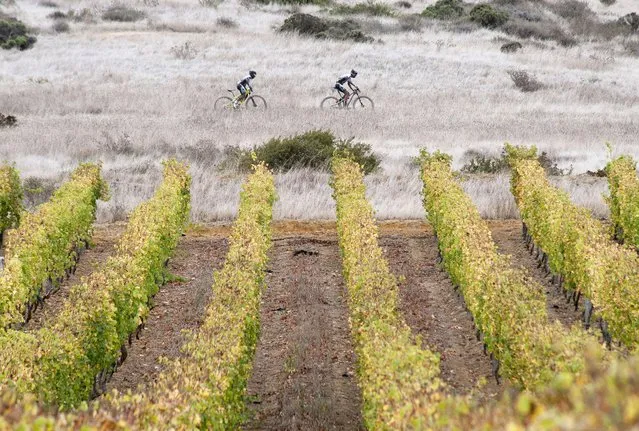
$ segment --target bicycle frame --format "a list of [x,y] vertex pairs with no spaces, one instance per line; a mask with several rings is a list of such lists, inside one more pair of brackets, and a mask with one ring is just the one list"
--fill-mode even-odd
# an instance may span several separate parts
[[348,108],[353,100],[354,100],[355,96],[359,95],[360,91],[359,89],[353,90],[352,91],[351,95],[347,103],[345,103],[344,99],[345,95],[340,92],[336,89],[341,96],[340,97],[337,102],[338,105]]
[[242,101],[238,101],[242,95],[241,93],[237,95],[236,96],[233,90],[227,90],[231,93],[233,101],[232,99],[232,101],[235,106],[236,103],[238,107],[239,106],[245,103],[248,99],[252,93],[251,89],[246,88],[246,95]]

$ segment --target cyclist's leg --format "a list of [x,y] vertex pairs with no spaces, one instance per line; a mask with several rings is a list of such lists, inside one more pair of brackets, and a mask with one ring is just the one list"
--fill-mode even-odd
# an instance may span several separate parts
[[245,99],[246,95],[246,88],[243,86],[239,84],[238,83],[237,88],[240,93],[240,94],[238,97],[237,102],[240,103]]
[[341,99],[345,99],[343,100],[346,101],[346,95],[348,94],[347,90],[341,85],[342,84],[336,83],[334,87],[338,92],[340,96]]

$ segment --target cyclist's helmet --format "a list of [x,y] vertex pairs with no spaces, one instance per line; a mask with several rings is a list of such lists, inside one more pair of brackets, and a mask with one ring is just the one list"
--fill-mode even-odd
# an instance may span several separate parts
[[256,77],[257,73],[255,71],[251,70],[249,73],[249,74],[252,80],[253,79]]
[[357,76],[358,72],[356,70],[352,69],[350,73],[351,78],[355,78]]

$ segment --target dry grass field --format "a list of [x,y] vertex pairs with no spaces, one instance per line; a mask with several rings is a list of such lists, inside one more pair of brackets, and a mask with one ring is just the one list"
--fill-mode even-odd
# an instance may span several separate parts
[[[252,147],[268,139],[319,128],[333,130],[336,135],[370,144],[383,158],[381,171],[368,178],[369,195],[381,219],[421,218],[420,183],[411,160],[422,147],[450,152],[458,169],[468,161],[468,150],[498,156],[505,141],[537,145],[572,175],[555,179],[575,200],[603,218],[608,214],[601,196],[607,189],[604,181],[581,174],[602,168],[607,158],[606,142],[613,144],[614,153],[639,154],[636,143],[639,90],[638,58],[624,48],[635,36],[605,41],[582,37],[576,46],[563,47],[552,41],[523,41],[523,50],[507,55],[499,49],[507,35],[487,29],[456,29],[444,23],[425,21],[417,31],[404,31],[396,17],[355,17],[377,42],[360,43],[314,39],[275,30],[296,6],[260,5],[245,1],[228,0],[208,8],[193,0],[125,3],[146,16],[137,22],[111,22],[99,18],[112,3],[92,0],[55,0],[56,9],[34,0],[19,0],[2,8],[37,29],[38,41],[30,51],[0,50],[0,112],[17,116],[19,127],[0,129],[0,157],[16,163],[23,177],[55,185],[81,160],[102,160],[114,197],[99,209],[99,221],[122,220],[130,209],[149,196],[159,180],[159,160],[173,154],[190,161],[193,175],[194,221],[229,220],[235,215],[241,174],[219,167],[225,146]],[[302,169],[279,174],[276,219],[334,219],[327,173]],[[518,217],[504,175],[470,175],[465,186],[486,218]],[[355,82],[377,103],[375,112],[323,112],[318,108],[320,100],[330,93],[335,77],[353,68],[361,72]],[[216,113],[212,103],[251,68],[258,70],[254,88],[270,102],[268,112]],[[608,8],[596,0],[587,2],[602,20],[614,19],[633,10],[633,1],[621,0]],[[507,71],[524,70],[534,75],[545,87],[529,94],[516,89]],[[49,13],[88,10],[85,21],[70,20],[67,32],[56,32]],[[431,2],[418,1],[400,15],[419,12]],[[320,6],[303,6],[302,11],[327,15]]]

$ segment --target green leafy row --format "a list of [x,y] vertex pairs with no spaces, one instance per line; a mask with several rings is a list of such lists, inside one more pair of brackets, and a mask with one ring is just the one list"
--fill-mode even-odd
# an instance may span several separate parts
[[574,327],[567,335],[559,322],[549,323],[546,311],[546,300],[542,287],[531,280],[523,270],[512,268],[509,257],[498,253],[487,225],[472,202],[455,179],[451,170],[451,157],[438,152],[431,154],[423,150],[421,156],[424,205],[428,218],[436,232],[443,265],[455,285],[460,289],[477,328],[482,334],[487,349],[500,363],[501,373],[511,381],[525,388],[534,388],[549,381],[559,373],[576,373],[583,369],[584,363],[583,353],[586,332]]
[[272,207],[275,200],[275,189],[273,176],[263,164],[258,164],[243,186],[238,216],[234,223],[229,241],[229,250],[223,268],[215,273],[212,301],[209,305],[204,323],[183,348],[183,355],[168,365],[151,387],[141,393],[124,395],[110,394],[109,400],[119,417],[129,417],[135,429],[169,429],[180,430],[203,429],[238,429],[245,416],[245,391],[259,334],[259,309],[271,240]]
[[17,226],[23,211],[23,193],[18,172],[13,166],[5,165],[0,166],[0,243],[3,234],[6,230]]
[[612,221],[615,229],[616,237],[627,244],[639,249],[639,180],[637,176],[636,164],[630,156],[622,156],[608,163],[605,170],[607,175],[610,192],[610,196],[607,200],[610,208]]
[[[349,294],[350,321],[358,363],[358,374],[363,400],[362,414],[366,428],[375,430],[398,429],[429,429],[446,421],[440,414],[444,402],[453,402],[443,394],[445,386],[440,377],[439,356],[422,347],[420,341],[412,336],[411,331],[397,311],[398,295],[397,281],[390,271],[377,241],[378,230],[374,220],[373,209],[366,199],[362,171],[358,164],[345,157],[335,157],[332,162],[332,185],[337,208],[337,226],[342,257],[344,277]],[[456,405],[462,409],[466,405],[460,402]]]
[[610,239],[607,231],[601,222],[592,218],[588,210],[574,206],[567,194],[551,185],[537,159],[535,148],[514,147],[506,145],[508,160],[512,169],[511,187],[527,232],[538,247],[545,253],[550,271],[562,276],[564,288],[582,293],[592,302],[596,311],[607,325],[611,335],[633,349],[639,344],[639,258],[634,249],[621,246]]
[[49,201],[43,204],[32,214],[26,213],[22,218],[19,228],[9,231],[6,238],[5,261],[5,268],[0,279],[0,328],[5,328],[13,324],[18,324],[29,318],[32,305],[65,276],[66,272],[74,266],[77,259],[77,249],[82,243],[87,244],[90,238],[96,211],[96,200],[108,198],[108,187],[101,177],[101,166],[94,164],[82,164],[71,174],[71,179],[60,187]]
[[97,394],[95,385],[104,382],[124,351],[127,340],[143,321],[148,311],[149,298],[156,293],[166,274],[165,264],[175,247],[189,215],[190,201],[190,178],[186,166],[175,161],[169,161],[164,163],[164,179],[153,198],[137,207],[131,216],[126,230],[118,242],[115,255],[109,258],[102,268],[74,287],[60,314],[43,328],[34,332],[8,330],[0,333],[0,383],[3,388],[14,388],[20,393],[36,393],[40,402],[55,404],[63,408],[73,407]]

